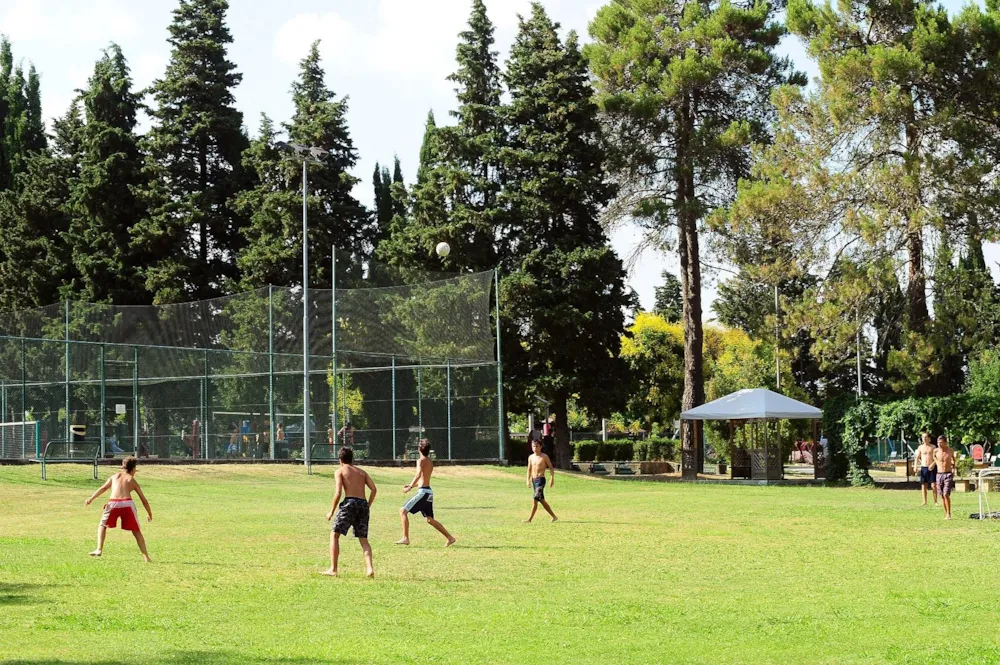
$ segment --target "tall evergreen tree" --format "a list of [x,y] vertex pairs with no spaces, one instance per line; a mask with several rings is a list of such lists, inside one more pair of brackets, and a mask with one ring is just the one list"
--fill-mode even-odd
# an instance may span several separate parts
[[20,65],[15,65],[9,79],[5,80],[7,108],[4,130],[5,151],[7,155],[11,178],[15,178],[24,169],[27,156],[25,140],[27,136],[29,123],[28,112],[28,102],[26,94],[26,82],[23,69]]
[[23,142],[24,149],[28,152],[35,152],[43,150],[47,147],[47,140],[44,121],[42,114],[40,84],[40,79],[34,65],[30,65],[26,88],[26,124]]
[[[675,0],[614,0],[599,11],[589,28],[594,41],[587,49],[598,85],[598,99],[611,129],[616,175],[623,188],[608,215],[609,219],[634,219],[647,229],[654,244],[668,245],[667,234],[676,228],[681,267],[685,345],[683,409],[689,409],[705,401],[699,226],[712,211],[727,204],[738,179],[748,173],[751,142],[766,142],[774,112],[769,100],[772,89],[787,78],[790,63],[774,55],[784,28],[775,20],[778,8],[766,2],[748,4]],[[689,477],[700,467],[702,447],[697,445],[691,428],[684,429],[685,473]]]
[[505,74],[511,100],[503,111],[509,130],[508,145],[504,152],[503,168],[507,176],[500,206],[508,210],[514,232],[506,240],[517,268],[503,280],[503,315],[518,332],[521,354],[505,356],[505,371],[510,383],[524,393],[550,399],[556,419],[556,464],[568,469],[570,458],[567,402],[571,398],[598,417],[624,405],[619,386],[626,369],[619,356],[625,309],[635,304],[626,286],[623,265],[609,245],[598,215],[615,194],[606,172],[601,130],[585,63],[573,32],[563,45],[553,24],[540,4],[534,2],[530,18],[522,18]]
[[149,302],[140,273],[141,264],[131,244],[130,229],[146,214],[138,194],[144,186],[143,159],[135,129],[140,101],[132,87],[131,71],[119,46],[112,44],[97,63],[82,97],[86,122],[83,129],[80,173],[71,190],[73,260],[79,275],[81,297],[92,302],[111,301],[122,304],[143,304]]
[[681,321],[683,306],[682,291],[680,281],[671,271],[665,270],[660,273],[664,284],[656,287],[654,291],[655,297],[653,312],[664,318],[668,322],[672,323]]
[[79,176],[79,167],[83,124],[78,104],[74,102],[66,115],[54,122],[53,153],[38,150],[27,159],[27,170],[17,176],[17,188],[0,193],[0,310],[13,310],[52,304],[70,292],[76,277],[70,245],[68,241],[71,216],[69,210],[70,188]]
[[[393,182],[389,170],[376,162],[373,178],[375,225],[373,246],[377,248],[383,238],[388,237],[395,206],[392,193]],[[398,169],[398,158],[396,161]]]
[[9,189],[13,184],[13,176],[10,165],[10,158],[5,141],[7,121],[10,111],[7,92],[7,87],[13,68],[13,57],[11,44],[7,38],[0,34],[0,190]]
[[154,82],[151,90],[154,102],[150,112],[152,127],[145,138],[150,184],[145,194],[148,216],[133,228],[133,244],[147,258],[143,269],[146,285],[158,303],[214,297],[224,292],[231,281],[238,278],[235,258],[246,242],[241,228],[245,222],[230,209],[229,200],[247,186],[241,165],[242,153],[249,143],[242,129],[243,116],[235,107],[233,91],[242,78],[227,56],[227,47],[233,40],[225,19],[229,4],[227,0],[180,0],[169,27],[171,58],[165,76]]
[[[314,42],[300,65],[300,77],[291,85],[295,114],[285,127],[291,142],[329,151],[320,163],[308,165],[310,286],[328,288],[331,284],[331,248],[340,248],[360,257],[367,255],[372,239],[372,224],[368,211],[354,198],[352,190],[359,180],[350,174],[358,157],[346,123],[347,99],[338,100],[326,84],[319,53],[319,42]],[[301,212],[302,164],[275,150],[276,131],[269,119],[265,118],[258,138],[245,157],[246,166],[260,180],[257,187],[244,193],[238,200],[237,209],[251,218],[246,233],[249,245],[239,258],[239,265],[246,273],[245,285],[255,287],[269,283],[284,285],[300,284],[302,279],[302,223]]]
[[388,237],[382,240],[377,249],[377,257],[386,262],[399,267],[403,274],[416,270],[431,270],[440,269],[440,261],[433,256],[433,248],[439,241],[438,226],[450,213],[449,201],[446,193],[445,170],[442,160],[441,141],[433,111],[429,111],[425,123],[425,130],[419,156],[416,182],[409,193],[402,185],[395,185],[393,191],[395,208]]

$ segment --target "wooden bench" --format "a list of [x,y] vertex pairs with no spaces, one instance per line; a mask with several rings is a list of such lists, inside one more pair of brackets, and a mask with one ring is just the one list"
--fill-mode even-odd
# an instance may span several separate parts
[[78,441],[52,440],[47,443],[40,460],[35,460],[41,462],[41,474],[42,480],[47,480],[47,465],[55,463],[87,463],[93,465],[93,479],[98,480],[98,459],[101,448],[100,442],[94,441]]

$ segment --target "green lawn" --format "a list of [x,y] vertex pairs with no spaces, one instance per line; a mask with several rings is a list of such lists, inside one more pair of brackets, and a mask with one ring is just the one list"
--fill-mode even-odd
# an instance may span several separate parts
[[352,537],[345,540],[341,580],[317,575],[327,564],[328,524],[324,518],[333,490],[331,466],[308,478],[300,467],[144,467],[137,476],[153,506],[155,521],[144,527],[154,564],[143,565],[130,534],[111,530],[103,560],[89,559],[101,506],[82,507],[95,484],[83,466],[58,466],[42,484],[36,467],[0,467],[0,663],[602,663],[838,663],[1000,663],[1000,524],[971,521],[976,495],[955,495],[955,522],[945,523],[939,510],[918,507],[915,492],[820,488],[780,488],[629,482],[560,475],[549,497],[562,522],[521,523],[531,505],[522,470],[439,468],[435,480],[437,516],[460,540],[450,551],[429,525],[413,520],[410,548],[398,547],[398,512],[409,470],[371,469],[381,491],[372,512],[371,536],[378,578],[365,580],[360,549]]

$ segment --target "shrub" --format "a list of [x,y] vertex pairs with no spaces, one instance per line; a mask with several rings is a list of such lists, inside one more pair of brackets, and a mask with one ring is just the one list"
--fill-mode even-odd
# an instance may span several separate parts
[[595,461],[600,444],[597,441],[589,440],[578,441],[573,443],[574,452],[573,461],[588,462]]

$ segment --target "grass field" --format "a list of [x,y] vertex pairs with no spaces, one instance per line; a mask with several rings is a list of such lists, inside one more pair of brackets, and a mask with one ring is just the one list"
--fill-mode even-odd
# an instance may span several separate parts
[[308,478],[300,467],[144,467],[137,476],[153,506],[154,522],[144,527],[154,564],[143,565],[130,534],[110,530],[103,560],[89,559],[102,502],[82,507],[95,484],[83,466],[59,466],[41,483],[37,467],[0,467],[0,663],[521,663],[952,663],[1000,663],[1000,524],[968,520],[976,495],[955,495],[955,520],[947,524],[935,508],[919,509],[915,492],[820,488],[745,487],[632,482],[561,475],[548,495],[562,521],[521,524],[531,504],[521,471],[492,468],[438,468],[435,480],[437,516],[460,540],[447,551],[440,536],[420,520],[412,521],[410,548],[392,545],[399,536],[398,512],[409,470],[372,469],[380,491],[372,512],[371,536],[378,578],[365,580],[360,549],[352,537],[345,540],[341,580],[317,575],[327,565],[328,525],[324,518],[333,490],[331,466]]

